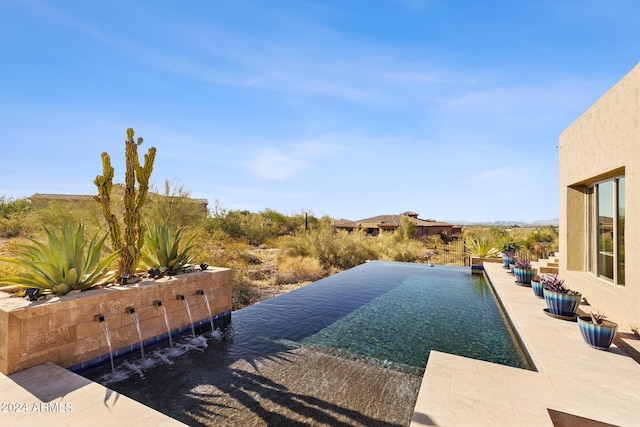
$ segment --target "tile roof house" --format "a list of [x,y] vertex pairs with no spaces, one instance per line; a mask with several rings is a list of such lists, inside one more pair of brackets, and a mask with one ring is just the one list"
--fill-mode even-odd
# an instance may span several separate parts
[[407,216],[416,224],[416,237],[434,235],[438,234],[450,237],[461,233],[461,227],[444,222],[440,222],[433,219],[422,219],[418,218],[418,213],[410,211],[395,215],[380,215],[355,221],[343,219],[334,219],[333,224],[336,229],[341,229],[349,231],[356,229],[364,229],[369,235],[376,236],[384,232],[393,232],[400,226],[402,216]]

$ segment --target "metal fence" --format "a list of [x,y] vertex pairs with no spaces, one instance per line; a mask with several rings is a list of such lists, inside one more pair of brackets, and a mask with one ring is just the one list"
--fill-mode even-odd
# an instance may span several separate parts
[[443,249],[441,251],[435,258],[434,262],[442,265],[463,266],[467,266],[469,262],[469,256],[464,239],[458,239],[444,245]]

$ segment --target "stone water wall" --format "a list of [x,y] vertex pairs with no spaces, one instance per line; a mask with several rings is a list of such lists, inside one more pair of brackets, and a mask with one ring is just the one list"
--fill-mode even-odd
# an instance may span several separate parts
[[212,315],[229,315],[231,308],[231,269],[211,268],[207,270],[128,285],[88,291],[32,302],[22,298],[13,298],[0,291],[0,373],[9,374],[46,362],[52,362],[63,367],[72,367],[104,356],[108,357],[109,351],[102,325],[94,319],[94,315],[102,315],[110,332],[113,350],[133,349],[140,341],[133,316],[127,311],[127,307],[134,307],[140,322],[143,341],[167,335],[167,329],[161,309],[153,303],[160,300],[167,313],[170,329],[190,328],[190,322],[184,302],[175,298],[182,294],[188,302],[194,323],[210,319],[204,299],[195,292],[201,289],[208,298]]

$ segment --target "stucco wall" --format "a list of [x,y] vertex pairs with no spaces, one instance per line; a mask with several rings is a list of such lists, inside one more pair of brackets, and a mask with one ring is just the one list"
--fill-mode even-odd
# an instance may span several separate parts
[[[581,291],[594,310],[599,310],[618,323],[620,328],[628,330],[631,323],[640,324],[640,177],[638,173],[640,165],[640,65],[638,65],[595,103],[560,135],[559,155],[560,215],[560,276],[565,279],[570,288]],[[617,286],[586,271],[587,259],[585,230],[586,224],[586,201],[585,186],[595,181],[620,174],[625,174],[625,212],[626,216],[625,243],[626,286]]]

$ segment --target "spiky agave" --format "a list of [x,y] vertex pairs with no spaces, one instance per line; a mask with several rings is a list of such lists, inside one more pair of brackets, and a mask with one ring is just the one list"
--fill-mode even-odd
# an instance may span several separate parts
[[101,259],[101,251],[107,235],[99,239],[97,233],[88,243],[84,237],[84,228],[81,222],[76,230],[68,224],[64,224],[59,234],[45,228],[45,233],[47,237],[47,244],[31,239],[32,245],[17,245],[18,251],[16,258],[0,258],[0,260],[16,264],[24,268],[25,272],[19,273],[14,277],[0,279],[0,283],[11,284],[0,289],[23,288],[36,288],[42,291],[62,295],[72,290],[84,290],[109,280],[109,265],[119,256],[119,251],[114,252]]
[[145,245],[141,253],[141,260],[145,263],[147,267],[157,269],[168,274],[175,274],[181,271],[182,267],[190,262],[193,257],[189,254],[193,247],[191,243],[195,236],[190,237],[182,246],[183,228],[174,231],[168,224],[156,224],[147,227],[147,231],[145,234]]

